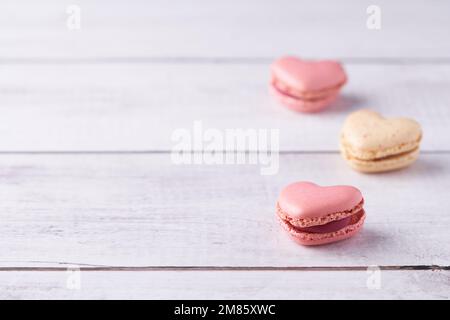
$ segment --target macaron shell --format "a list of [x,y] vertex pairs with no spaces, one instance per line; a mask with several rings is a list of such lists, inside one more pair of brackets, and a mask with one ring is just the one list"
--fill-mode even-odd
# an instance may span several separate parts
[[363,200],[362,194],[357,188],[350,186],[332,186],[322,187],[310,182],[297,182],[287,186],[282,190],[278,199],[278,205],[284,214],[292,219],[319,218],[329,214],[342,212],[351,210],[360,204]]
[[274,77],[288,86],[290,86],[304,92],[322,90],[342,84],[343,85],[347,80],[346,74],[340,63],[336,61],[327,60],[319,61],[305,61],[292,56],[287,56],[279,59],[274,62],[271,68],[273,78]]
[[415,120],[404,118],[385,118],[378,113],[367,109],[363,109],[352,113],[347,118],[344,124],[341,134],[341,143],[349,154],[360,159],[373,159],[380,158],[405,152],[417,148],[420,142],[422,135],[421,127]]
[[362,229],[366,216],[364,211],[361,211],[359,219],[356,223],[348,225],[348,226],[338,231],[329,233],[308,233],[300,232],[295,229],[285,221],[279,218],[279,222],[296,242],[302,245],[309,246],[323,245],[344,240],[354,236]]
[[286,95],[282,93],[271,85],[270,87],[270,91],[277,99],[279,101],[285,106],[290,109],[294,111],[309,113],[317,112],[322,110],[334,102],[338,96],[339,91],[335,92],[324,98],[316,100],[305,100],[299,99]]

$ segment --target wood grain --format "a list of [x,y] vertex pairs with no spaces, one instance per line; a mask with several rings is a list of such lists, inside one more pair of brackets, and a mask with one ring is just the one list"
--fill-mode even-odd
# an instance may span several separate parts
[[[367,4],[359,1],[291,0],[270,1],[242,0],[223,1],[197,0],[193,2],[80,0],[81,31],[67,30],[67,4],[56,0],[1,2],[0,8],[0,299],[109,298],[209,299],[392,298],[449,298],[450,229],[450,141],[448,137],[450,121],[450,55],[448,1],[376,1],[382,13],[382,30],[367,30]],[[303,248],[291,241],[274,220],[274,205],[281,187],[295,180],[310,180],[322,184],[354,184],[364,192],[368,217],[364,230],[351,240],[319,248]],[[417,119],[424,128],[423,153],[416,164],[407,170],[378,175],[361,175],[349,169],[337,153],[337,139],[343,120],[348,113],[367,106],[390,116],[407,116]],[[171,136],[177,128],[191,129],[194,121],[201,121],[206,129],[280,129],[280,172],[273,176],[261,176],[258,165],[173,165],[169,152],[174,145]],[[343,60],[350,79],[338,103],[319,115],[298,115],[279,106],[267,93],[269,65],[276,56],[294,54],[309,58],[335,58]],[[68,274],[61,269],[71,266],[82,266],[82,290],[69,290],[66,285]],[[383,266],[381,290],[368,290],[366,266]]]
[[[381,271],[379,290],[370,279],[375,275],[364,271],[260,272],[262,271],[242,272],[80,272],[79,277],[71,272],[0,272],[0,299],[170,299],[366,299],[450,299],[450,271]],[[75,285],[75,279],[79,279],[79,290]]]
[[110,64],[40,65],[12,65],[0,66],[0,135],[0,151],[103,151],[170,150],[175,144],[171,139],[173,132],[181,127],[192,131],[194,121],[201,121],[204,129],[212,128],[221,130],[241,128],[246,129],[280,129],[280,150],[319,151],[337,151],[339,131],[345,118],[349,112],[365,107],[380,111],[388,116],[406,116],[414,118],[422,124],[424,132],[422,149],[428,151],[450,151],[448,129],[450,122],[450,65],[414,64],[410,65],[362,64],[349,64],[345,66],[351,80],[344,90],[342,98],[326,112],[310,115],[294,113],[281,106],[268,95],[268,80],[269,64],[250,65],[244,64],[131,64],[114,63]]
[[[406,170],[380,175],[364,175],[352,171],[337,154],[298,154],[281,156],[279,174],[272,176],[261,176],[257,165],[172,165],[168,154],[101,154],[27,155],[1,155],[0,160],[0,228],[1,266],[25,266],[29,267],[56,266],[68,263],[107,266],[304,266],[433,265],[449,266],[450,258],[448,249],[450,220],[449,212],[450,200],[446,193],[450,186],[450,154],[423,154],[415,165]],[[310,180],[324,185],[351,184],[361,189],[366,199],[367,220],[364,231],[350,240],[319,248],[305,248],[294,243],[278,225],[275,219],[275,202],[282,187],[295,180]]]
[[281,54],[292,53],[308,57],[366,57],[378,59],[383,58],[410,57],[423,58],[450,57],[450,43],[446,41],[450,24],[448,17],[450,5],[446,0],[434,1],[431,6],[427,1],[397,1],[379,0],[375,3],[381,8],[381,30],[369,30],[366,25],[368,3],[355,0],[334,2],[325,0],[309,1],[290,0],[272,1],[243,0],[223,1],[197,0],[192,2],[177,2],[136,0],[131,2],[100,0],[95,1],[81,0],[75,1],[81,10],[81,30],[71,31],[66,28],[68,16],[66,9],[69,4],[54,0],[38,1],[16,0],[2,2],[0,13],[0,57],[8,61],[24,59],[71,59],[107,57],[251,57],[275,57]]

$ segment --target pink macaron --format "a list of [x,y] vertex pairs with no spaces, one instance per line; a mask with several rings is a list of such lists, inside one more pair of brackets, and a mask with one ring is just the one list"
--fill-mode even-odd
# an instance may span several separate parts
[[271,77],[270,90],[281,103],[293,110],[303,112],[317,112],[329,106],[338,96],[341,89],[347,81],[347,76],[342,66],[339,62],[330,60],[316,61],[307,61],[291,56],[287,56],[279,59],[274,62],[271,67]]
[[346,239],[353,236],[362,228],[365,218],[365,212],[363,208],[364,200],[362,194],[357,188],[350,186],[332,186],[322,187],[310,182],[297,182],[287,186],[282,190],[277,203],[277,215],[281,224],[297,242],[303,245],[321,245]]

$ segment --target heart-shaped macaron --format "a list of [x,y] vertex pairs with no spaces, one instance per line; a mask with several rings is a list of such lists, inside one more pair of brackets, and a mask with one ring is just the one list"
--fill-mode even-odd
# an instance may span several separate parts
[[411,164],[418,158],[420,143],[422,136],[421,126],[416,121],[406,118],[385,118],[378,113],[364,108],[349,115],[345,122],[341,133],[340,142],[341,151],[343,156],[354,169],[363,172],[379,172],[392,170],[402,168]]
[[330,60],[316,61],[308,61],[290,56],[279,58],[271,65],[271,91],[281,102],[289,108],[297,111],[306,112],[315,112],[323,109],[335,100],[338,95],[341,88],[347,81],[347,77],[343,68],[339,62]]
[[317,245],[329,243],[349,238],[358,232],[362,227],[365,217],[363,206],[364,201],[361,193],[357,188],[350,186],[332,186],[322,187],[310,182],[297,182],[287,186],[281,192],[277,204],[277,215],[282,225],[297,242],[304,245]]

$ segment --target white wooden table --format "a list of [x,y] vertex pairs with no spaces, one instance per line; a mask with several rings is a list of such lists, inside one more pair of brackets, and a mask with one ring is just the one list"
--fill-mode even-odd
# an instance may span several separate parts
[[[375,1],[382,13],[381,30],[369,30],[366,25],[368,4],[363,1],[236,0],[230,1],[141,1],[74,0],[81,10],[81,30],[67,29],[67,3],[55,0],[1,0],[0,13],[0,298],[294,298],[450,298],[450,40],[450,1]],[[353,184],[365,194],[368,219],[362,233],[347,241],[315,249],[295,245],[275,222],[274,205],[281,187],[295,180],[310,180],[322,184]],[[417,164],[406,170],[380,175],[362,175],[350,170],[340,157],[337,146],[338,132],[347,113],[362,107],[371,107],[385,114],[409,116],[419,120],[424,130],[423,151]],[[171,134],[178,128],[190,128],[197,119],[210,128],[280,129],[280,169],[278,175],[262,176],[255,165],[175,165],[170,162]],[[267,93],[268,66],[275,57],[289,53],[309,58],[336,58],[344,61],[350,80],[337,104],[328,111],[315,115],[295,114],[279,106]],[[368,265],[381,268],[379,288],[369,285],[375,274],[367,271]]]

